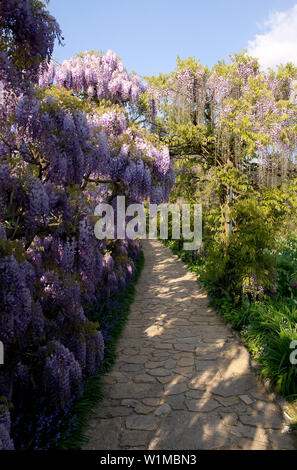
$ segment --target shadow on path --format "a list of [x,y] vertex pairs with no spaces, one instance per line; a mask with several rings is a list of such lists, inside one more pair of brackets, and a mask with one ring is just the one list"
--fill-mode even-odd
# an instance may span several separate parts
[[117,348],[117,360],[111,372],[104,377],[104,399],[91,417],[87,434],[89,442],[85,449],[115,450],[120,449],[179,450],[228,449],[294,449],[293,437],[283,432],[285,424],[282,413],[274,398],[257,379],[250,365],[249,354],[216,312],[208,307],[208,298],[197,282],[194,274],[187,271],[183,263],[158,241],[144,241],[143,246],[145,257],[145,265],[137,287],[137,293],[124,331]]

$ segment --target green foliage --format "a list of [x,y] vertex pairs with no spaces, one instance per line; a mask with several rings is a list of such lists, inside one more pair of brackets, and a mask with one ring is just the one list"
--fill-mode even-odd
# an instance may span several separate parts
[[269,207],[263,204],[255,197],[238,200],[232,208],[230,215],[234,222],[233,231],[229,238],[227,244],[225,239],[220,237],[211,240],[207,247],[206,265],[204,279],[220,288],[223,292],[227,292],[236,304],[240,303],[244,293],[254,298],[264,294],[267,290],[275,289],[275,266],[276,262],[268,248],[272,249],[276,247],[279,228],[274,222]]
[[280,251],[275,254],[277,261],[278,287],[278,291],[280,296],[285,297],[297,298],[297,236],[282,240],[280,247]]
[[249,324],[242,330],[242,336],[251,351],[261,367],[261,373],[264,379],[269,379],[272,385],[274,385],[280,393],[288,398],[296,399],[297,395],[297,367],[290,362],[290,355],[292,351],[290,347],[291,342],[297,340],[297,332],[296,328],[297,320],[297,307],[295,303],[291,301],[282,300],[277,302],[262,302],[254,304],[250,309],[249,318]]
[[279,79],[289,79],[287,78],[296,79],[297,77],[297,67],[291,62],[289,62],[285,65],[281,64],[282,65],[277,66],[277,72],[270,70],[270,74],[271,73],[274,75]]
[[90,113],[93,109],[91,103],[87,100],[83,100],[78,97],[74,95],[72,90],[69,91],[62,87],[59,87],[55,85],[52,85],[51,88],[44,88],[42,89],[36,88],[35,93],[40,100],[43,98],[47,97],[49,98],[53,96],[54,100],[43,101],[41,105],[42,111],[50,112],[62,108],[72,111],[81,111],[86,113]]

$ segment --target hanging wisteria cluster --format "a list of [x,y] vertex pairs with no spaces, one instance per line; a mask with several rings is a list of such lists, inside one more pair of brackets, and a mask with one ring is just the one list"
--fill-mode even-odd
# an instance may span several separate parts
[[146,91],[149,103],[149,110],[150,118],[153,120],[157,113],[157,107],[162,103],[165,108],[170,110],[169,119],[179,124],[183,124],[192,121],[198,125],[204,123],[204,114],[206,99],[206,75],[205,70],[199,63],[195,67],[183,68],[179,69],[174,73],[168,76],[165,84],[161,87],[156,87],[154,83],[150,83]]
[[81,54],[71,60],[66,60],[54,70],[54,65],[50,64],[49,68],[41,74],[39,81],[39,86],[46,86],[51,83],[54,77],[58,85],[79,94],[84,93],[90,98],[96,98],[100,101],[104,99],[116,103],[122,103],[128,101],[135,103],[139,100],[140,95],[145,91],[144,85],[136,74],[129,74],[121,61],[113,51],[108,51],[106,54],[88,53]]
[[[281,181],[285,181],[294,162],[296,143],[295,123],[296,119],[296,106],[289,100],[294,74],[288,75],[285,79],[272,72],[267,73],[261,72],[257,61],[244,55],[232,56],[232,62],[222,80],[218,75],[219,69],[215,70],[210,77],[210,96],[216,101],[216,115],[218,136],[217,141],[221,140],[221,153],[227,159],[233,158],[236,166],[240,166],[246,157],[253,158],[258,164],[257,178],[260,183],[274,185]],[[233,154],[230,156],[230,147]]]
[[53,51],[55,39],[62,40],[60,28],[55,19],[50,15],[41,1],[35,0],[6,0],[0,2],[0,24],[1,36],[0,59],[0,79],[4,85],[14,89],[14,91],[21,89],[30,85],[30,81],[37,81],[41,63],[49,60]]
[[[167,200],[174,180],[168,149],[145,131],[130,123],[125,107],[129,103],[135,104],[144,90],[139,77],[127,73],[122,63],[114,53],[100,54],[84,54],[57,67],[48,61],[55,37],[60,35],[59,28],[40,3],[33,1],[9,2],[0,7],[0,25],[4,34],[11,28],[10,34],[19,50],[20,61],[38,56],[39,88],[32,88],[36,78],[35,60],[28,76],[13,56],[6,52],[7,61],[1,61],[1,76],[5,83],[4,99],[0,106],[0,336],[5,348],[5,365],[0,367],[0,410],[0,449],[23,448],[29,440],[32,448],[47,448],[58,440],[62,417],[68,414],[74,400],[82,393],[84,380],[98,372],[104,358],[104,341],[109,338],[110,326],[101,306],[112,305],[112,294],[125,288],[135,271],[134,262],[139,254],[139,243],[130,240],[98,241],[94,235],[94,208],[100,202],[109,202],[114,206],[116,195],[125,195],[128,203],[148,199],[158,203]],[[30,25],[32,11],[41,22],[34,25],[35,35],[30,36],[23,53],[19,39]],[[11,79],[14,67],[22,77],[23,85]],[[19,32],[22,17],[25,27]],[[40,51],[33,37],[40,42]]]
[[151,80],[147,93],[149,99],[154,101],[154,107],[157,103],[163,112],[168,109],[168,118],[173,124],[199,126],[205,131],[204,135],[207,136],[211,127],[213,153],[219,164],[230,162],[238,168],[244,161],[257,161],[257,180],[262,183],[275,185],[278,181],[286,179],[294,163],[296,148],[296,106],[289,97],[295,96],[294,89],[296,85],[296,70],[290,66],[278,72],[262,72],[257,60],[244,54],[238,54],[231,57],[231,64],[220,63],[211,69],[204,68],[196,61],[187,59],[161,84]]

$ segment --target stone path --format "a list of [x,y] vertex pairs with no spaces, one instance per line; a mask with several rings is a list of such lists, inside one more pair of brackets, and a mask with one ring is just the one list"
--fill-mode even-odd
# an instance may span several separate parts
[[187,271],[183,263],[174,256],[170,250],[157,241],[145,241],[143,245],[145,257],[145,266],[137,287],[137,293],[124,331],[117,348],[117,359],[112,371],[104,377],[105,398],[98,406],[90,420],[87,435],[89,439],[86,449],[110,450],[123,449],[176,450],[230,449],[294,449],[293,435],[284,432],[283,416],[273,394],[269,394],[256,377],[250,365],[249,355],[244,347],[216,313],[209,308],[207,296],[197,283],[195,275]]

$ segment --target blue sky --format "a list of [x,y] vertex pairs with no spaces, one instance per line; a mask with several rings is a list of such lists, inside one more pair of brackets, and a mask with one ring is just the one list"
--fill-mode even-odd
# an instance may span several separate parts
[[48,8],[60,23],[65,39],[65,47],[55,47],[54,56],[61,60],[69,58],[75,53],[90,50],[114,50],[122,59],[129,71],[133,70],[143,76],[169,72],[175,68],[177,54],[183,58],[194,56],[200,59],[203,65],[212,65],[220,59],[228,59],[229,54],[248,48],[254,55],[260,57],[263,65],[272,66],[281,61],[291,60],[297,63],[297,0],[149,0],[145,1],[127,0],[51,0]]

